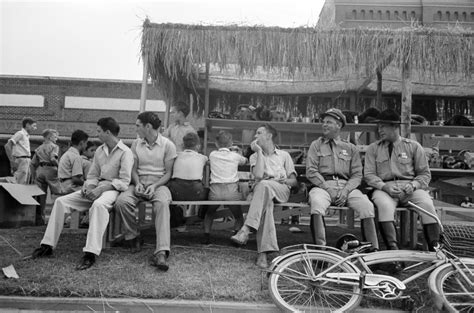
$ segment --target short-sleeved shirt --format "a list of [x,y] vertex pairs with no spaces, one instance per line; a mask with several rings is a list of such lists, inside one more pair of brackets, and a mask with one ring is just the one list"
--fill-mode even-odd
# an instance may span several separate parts
[[393,143],[393,149],[392,154],[389,158],[388,146],[390,142],[384,141],[378,141],[371,144],[367,149],[365,156],[364,178],[369,185],[375,188],[380,189],[384,186],[386,181],[395,180],[412,180],[417,181],[422,189],[427,188],[431,179],[431,175],[427,158],[424,149],[417,141],[401,137]]
[[35,151],[35,157],[39,163],[50,163],[53,161],[58,159],[59,155],[59,146],[56,144],[52,142],[48,141],[40,145]]
[[130,149],[120,140],[119,140],[115,147],[110,151],[106,144],[104,144],[98,147],[95,153],[94,158],[85,183],[86,186],[90,185],[99,186],[109,183],[118,191],[126,191],[131,181],[131,173],[134,161],[133,160],[133,154]]
[[30,136],[27,131],[23,128],[22,130],[16,132],[9,140],[13,142],[12,152],[12,156],[17,157],[27,156],[31,156],[30,145],[29,136],[30,138]]
[[163,132],[163,136],[167,137],[168,138],[175,144],[177,153],[178,152],[180,152],[184,150],[183,143],[183,137],[187,134],[191,132],[191,133],[195,133],[197,134],[196,130],[188,123],[190,122],[186,122],[181,125],[176,123],[171,125]]
[[[287,178],[292,174],[296,174],[296,173],[293,161],[289,153],[283,150],[275,148],[274,152],[268,155],[263,152],[264,166],[264,174],[263,179],[273,180],[277,180]],[[249,160],[251,169],[256,165],[257,159],[257,153],[255,153],[250,156]]]
[[158,135],[157,140],[150,145],[145,139],[136,139],[132,144],[131,148],[134,158],[134,160],[137,164],[137,171],[139,176],[144,175],[153,175],[161,177],[165,174],[165,162],[171,160],[175,159],[177,155],[175,145],[168,139],[159,134]]
[[70,147],[61,157],[59,161],[58,168],[58,177],[61,179],[69,179],[75,176],[84,175],[83,170],[83,160],[81,156],[79,151],[74,147]]
[[172,178],[177,178],[187,180],[202,180],[204,167],[208,160],[207,156],[204,155],[192,150],[185,149],[184,151],[178,153],[177,157],[174,163],[173,169],[173,173]]
[[92,164],[92,160],[87,157],[88,156],[82,155],[81,156],[82,160],[82,164],[83,176],[86,178]]
[[360,185],[362,178],[362,165],[359,150],[355,145],[346,140],[336,138],[331,140],[321,137],[311,143],[308,153],[306,163],[306,176],[312,183],[321,188],[326,189],[324,176],[329,175],[335,175],[346,180],[346,188],[351,191],[355,189]]
[[234,183],[239,180],[238,175],[238,166],[246,163],[247,159],[241,155],[237,153],[226,148],[222,148],[211,152],[209,156],[211,174],[210,172],[210,183]]

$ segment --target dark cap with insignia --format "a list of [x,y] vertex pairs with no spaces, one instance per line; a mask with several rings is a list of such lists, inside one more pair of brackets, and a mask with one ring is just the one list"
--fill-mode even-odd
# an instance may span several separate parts
[[342,125],[343,128],[346,124],[346,118],[344,114],[343,114],[341,110],[334,108],[328,109],[325,113],[321,114],[321,118],[323,118],[327,116],[330,116],[339,121],[343,124]]

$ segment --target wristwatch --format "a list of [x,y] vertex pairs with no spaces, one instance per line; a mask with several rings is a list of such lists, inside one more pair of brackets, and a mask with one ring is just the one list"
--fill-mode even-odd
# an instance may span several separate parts
[[410,182],[410,183],[412,186],[414,192],[417,188],[416,187],[416,185],[412,182]]

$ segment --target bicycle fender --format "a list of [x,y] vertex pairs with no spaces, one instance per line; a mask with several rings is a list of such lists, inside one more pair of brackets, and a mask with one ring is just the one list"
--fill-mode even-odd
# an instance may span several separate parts
[[[365,274],[365,282],[363,288],[368,288],[376,286],[381,283],[388,281],[392,283],[400,290],[405,290],[406,286],[403,282],[393,277],[385,275],[375,274]],[[335,279],[342,280],[346,280],[359,281],[361,274],[359,273],[333,273],[329,272],[324,276]]]

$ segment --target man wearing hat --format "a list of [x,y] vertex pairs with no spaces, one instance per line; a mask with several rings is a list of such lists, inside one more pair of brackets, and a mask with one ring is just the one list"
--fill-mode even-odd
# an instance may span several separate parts
[[[400,136],[400,116],[391,108],[380,113],[376,119],[380,140],[369,145],[365,157],[365,179],[368,184],[375,189],[372,195],[372,199],[377,208],[381,235],[388,249],[393,250],[398,249],[397,237],[394,222],[394,213],[398,204],[403,205],[410,201],[431,213],[436,214],[435,208],[432,200],[426,189],[431,179],[431,175],[427,159],[423,148],[418,142]],[[430,251],[434,251],[434,247],[438,244],[440,233],[439,226],[435,219],[421,213],[421,218],[425,236]]]
[[326,245],[325,226],[323,217],[331,204],[339,206],[346,205],[356,211],[360,215],[363,239],[371,242],[374,249],[378,249],[378,244],[374,220],[374,208],[367,196],[357,189],[362,179],[362,165],[359,151],[354,144],[340,138],[340,132],[347,122],[344,114],[338,109],[331,108],[320,116],[323,118],[323,136],[312,142],[308,152],[306,167],[306,176],[316,187],[312,188],[309,194],[309,200],[311,207],[311,215],[310,226],[314,243],[320,245]]

